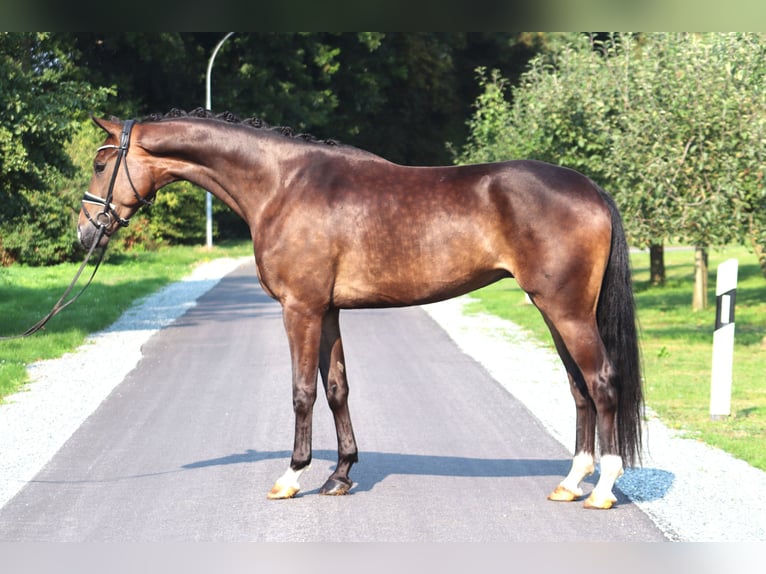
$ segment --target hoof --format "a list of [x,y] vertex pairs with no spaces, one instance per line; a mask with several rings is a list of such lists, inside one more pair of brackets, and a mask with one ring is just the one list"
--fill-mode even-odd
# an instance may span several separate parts
[[288,469],[275,483],[273,487],[266,497],[269,499],[286,499],[293,498],[300,490],[300,486],[298,480],[300,476],[308,467],[302,468],[304,469],[296,470]]
[[273,487],[269,493],[267,494],[267,498],[272,500],[293,498],[300,490],[300,489],[294,486],[283,486],[278,483],[273,486]]
[[580,493],[573,492],[560,484],[547,498],[552,501],[563,502],[572,502],[578,498],[582,495],[581,491]]
[[587,498],[583,504],[583,507],[587,509],[606,510],[612,508],[614,504],[617,500],[614,496],[602,497],[594,496],[594,493],[590,493],[592,494]]
[[320,494],[325,495],[330,495],[334,496],[345,495],[350,489],[352,485],[351,481],[334,478],[329,478],[320,490]]

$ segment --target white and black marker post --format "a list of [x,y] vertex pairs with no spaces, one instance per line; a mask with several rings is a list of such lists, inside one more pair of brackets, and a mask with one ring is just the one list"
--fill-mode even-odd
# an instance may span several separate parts
[[713,341],[712,373],[711,382],[710,415],[713,420],[723,419],[729,416],[731,411],[731,399],[733,356],[735,325],[734,319],[738,268],[738,259],[729,259],[720,264],[717,271],[716,290],[716,320]]

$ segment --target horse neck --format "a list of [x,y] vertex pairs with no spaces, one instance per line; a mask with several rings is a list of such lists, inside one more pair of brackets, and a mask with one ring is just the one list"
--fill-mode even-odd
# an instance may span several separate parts
[[252,223],[252,217],[269,198],[276,186],[274,153],[255,129],[208,120],[160,122],[146,125],[146,135],[142,144],[156,157],[160,157],[162,175],[157,179],[164,185],[173,181],[186,180],[212,193],[247,221]]

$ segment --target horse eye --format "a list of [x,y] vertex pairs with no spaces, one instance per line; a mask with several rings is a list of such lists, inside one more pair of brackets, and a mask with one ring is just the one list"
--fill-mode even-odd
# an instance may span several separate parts
[[101,173],[103,172],[105,168],[105,164],[103,163],[94,163],[94,171],[97,173]]

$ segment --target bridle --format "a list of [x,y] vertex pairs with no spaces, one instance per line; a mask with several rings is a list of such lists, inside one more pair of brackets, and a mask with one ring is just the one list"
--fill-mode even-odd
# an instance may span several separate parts
[[[108,236],[112,234],[108,230],[114,221],[121,227],[126,227],[129,223],[129,218],[123,218],[116,212],[116,207],[112,202],[114,187],[121,163],[124,165],[124,170],[132,191],[139,204],[148,206],[152,205],[153,201],[147,200],[138,193],[131,179],[126,158],[129,147],[131,133],[136,120],[126,120],[120,136],[120,145],[105,145],[98,148],[97,152],[107,149],[118,149],[117,157],[111,177],[106,198],[102,198],[87,191],[83,194],[82,205],[82,211],[91,224]],[[87,209],[86,204],[102,206],[102,210],[93,217]]]

